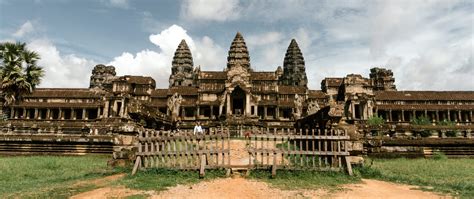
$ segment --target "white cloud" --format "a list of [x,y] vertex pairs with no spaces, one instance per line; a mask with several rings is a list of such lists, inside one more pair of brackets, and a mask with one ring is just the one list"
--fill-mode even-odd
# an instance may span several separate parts
[[235,19],[239,18],[240,14],[239,0],[185,0],[182,2],[181,11],[182,15],[185,19],[196,20],[221,21],[235,20]]
[[33,32],[35,29],[31,21],[28,20],[22,25],[20,27],[12,36],[16,37],[14,38],[19,38],[23,37],[27,34]]
[[206,36],[196,41],[196,42],[187,34],[185,29],[177,25],[172,25],[158,34],[152,34],[149,38],[151,42],[159,47],[160,51],[156,52],[148,49],[139,52],[134,55],[132,53],[126,52],[119,56],[114,58],[112,62],[106,64],[115,66],[118,75],[137,75],[150,76],[154,78],[158,87],[164,88],[168,87],[169,76],[171,71],[171,64],[173,55],[181,40],[185,39],[193,55],[194,62],[195,66],[202,65],[201,69],[207,70],[219,68],[225,60],[225,58],[222,54],[222,48],[214,43],[212,39]]
[[42,82],[39,86],[42,87],[79,87],[84,88],[88,87],[90,74],[93,67],[96,63],[94,61],[79,57],[73,54],[62,55],[53,43],[47,39],[32,39],[27,45],[28,49],[38,52],[41,58],[37,63],[44,68],[45,72]]
[[130,7],[129,4],[129,0],[105,0],[105,3],[110,6],[118,8],[127,9]]

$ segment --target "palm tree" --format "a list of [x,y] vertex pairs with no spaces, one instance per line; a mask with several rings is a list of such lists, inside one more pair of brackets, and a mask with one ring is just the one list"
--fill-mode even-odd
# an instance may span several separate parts
[[3,105],[4,113],[10,112],[7,106],[21,101],[24,95],[32,93],[33,91],[40,82],[44,74],[43,68],[36,64],[40,57],[36,52],[28,50],[25,43],[16,42],[18,43],[4,42],[6,43],[0,43],[0,58],[1,62],[0,69],[0,84],[1,90],[0,94],[4,101]]

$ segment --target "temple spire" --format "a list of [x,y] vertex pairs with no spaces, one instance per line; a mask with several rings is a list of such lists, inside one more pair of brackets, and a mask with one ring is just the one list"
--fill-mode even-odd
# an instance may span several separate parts
[[189,86],[193,85],[193,60],[191,52],[185,40],[183,39],[178,46],[176,50],[172,61],[172,65],[170,79],[170,87],[175,86]]
[[237,64],[239,64],[245,68],[250,69],[250,58],[246,44],[243,37],[240,32],[237,32],[237,33],[230,47],[228,54],[228,59],[227,68],[231,68],[233,66]]
[[283,66],[283,74],[281,79],[283,85],[292,85],[307,86],[307,79],[305,69],[305,63],[304,58],[300,49],[295,39],[292,39],[285,55]]

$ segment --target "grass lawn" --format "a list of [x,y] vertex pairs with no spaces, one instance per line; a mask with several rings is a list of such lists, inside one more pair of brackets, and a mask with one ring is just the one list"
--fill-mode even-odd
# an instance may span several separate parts
[[58,198],[66,198],[76,193],[94,189],[94,185],[90,185],[72,186],[77,182],[81,180],[97,178],[113,174],[118,171],[107,167],[107,161],[111,156],[87,155],[88,156],[30,156],[0,157],[0,198],[10,197],[47,198],[51,197]]
[[340,185],[352,183],[357,183],[361,181],[360,177],[354,176],[350,176],[342,172],[329,172],[307,171],[294,171],[278,170],[275,178],[271,178],[271,172],[264,170],[255,170],[250,173],[250,179],[261,180],[268,183],[277,188],[284,189],[317,189],[322,188],[332,190],[338,189]]
[[474,198],[474,159],[449,159],[445,158],[435,159],[402,159],[374,159],[372,166],[367,166],[364,168],[358,168],[358,170],[362,176],[366,178],[372,178],[421,186],[423,189],[442,192],[457,196],[468,198]]

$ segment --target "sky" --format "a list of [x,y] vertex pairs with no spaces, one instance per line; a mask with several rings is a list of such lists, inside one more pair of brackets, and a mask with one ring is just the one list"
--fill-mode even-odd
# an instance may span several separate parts
[[158,88],[167,88],[173,54],[182,38],[186,40],[191,49],[195,66],[200,66],[201,70],[222,71],[226,66],[227,53],[237,31],[241,32],[247,44],[251,59],[251,67],[256,71],[274,71],[283,64],[284,55],[292,38],[296,39],[303,53],[310,89],[320,89],[321,80],[326,77],[342,77],[353,73],[368,76],[371,67],[382,67],[393,70],[398,90],[474,90],[474,13],[474,0],[468,0],[292,0],[170,0],[154,1],[148,0],[0,0],[0,42],[15,41],[26,42],[29,49],[38,52],[41,57],[39,65],[44,67],[46,73],[39,87],[57,87],[84,88],[88,87],[92,68],[97,64],[114,65],[118,75],[136,75],[151,76],[156,80]]

